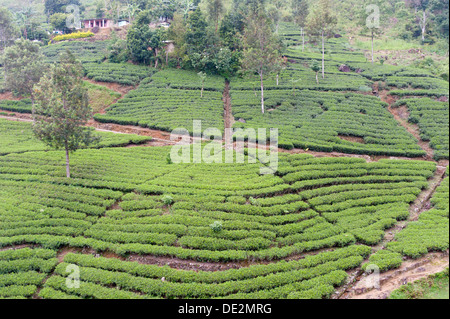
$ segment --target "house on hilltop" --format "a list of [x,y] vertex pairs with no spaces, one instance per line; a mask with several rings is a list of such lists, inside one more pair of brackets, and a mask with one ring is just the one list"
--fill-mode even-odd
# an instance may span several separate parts
[[87,19],[82,21],[82,26],[86,29],[90,29],[95,27],[104,28],[112,27],[113,26],[113,22],[111,19],[101,18],[96,18],[94,19]]

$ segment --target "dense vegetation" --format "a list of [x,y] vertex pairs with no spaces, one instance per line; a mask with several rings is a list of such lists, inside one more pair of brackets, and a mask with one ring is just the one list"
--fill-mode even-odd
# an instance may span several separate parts
[[421,99],[413,99],[401,100],[396,104],[397,106],[406,105],[410,113],[408,121],[419,126],[422,140],[430,142],[430,146],[435,150],[435,159],[449,159],[449,137],[448,133],[449,129],[449,102],[440,102],[426,98]]
[[[94,28],[91,33],[77,33],[65,24],[68,0],[32,1],[33,12],[8,0],[0,0],[0,51],[0,92],[24,98],[0,101],[0,129],[0,298],[87,299],[173,299],[177,298],[262,299],[320,299],[332,296],[349,278],[349,274],[367,270],[375,264],[383,272],[400,267],[404,260],[449,250],[449,176],[438,176],[448,164],[448,69],[447,1],[375,1],[382,14],[381,29],[366,26],[368,1],[297,0],[287,1],[235,0],[156,0],[106,1],[77,0],[83,17],[111,18],[114,23],[126,18],[131,25],[111,32]],[[245,164],[172,163],[171,147],[150,147],[152,137],[96,131],[85,126],[109,123],[138,126],[166,132],[183,127],[192,135],[194,120],[201,120],[203,129],[215,128],[223,132],[227,124],[236,129],[235,137],[250,135],[245,129],[279,129],[279,165],[270,176],[261,173],[264,161],[258,161],[252,147],[233,153],[233,159],[245,158]],[[420,54],[412,63],[392,59],[391,47],[406,45],[409,55]],[[208,160],[212,160],[211,145],[223,150],[224,144],[199,144],[192,141],[191,151],[198,148]],[[80,267],[81,286],[73,289],[66,284],[73,266]],[[398,122],[392,113],[398,107],[408,114],[408,123]],[[158,135],[157,144],[171,145],[167,133],[150,131]],[[416,204],[426,190],[433,194],[418,209]],[[34,123],[10,120],[12,116],[34,119]],[[168,258],[182,266],[159,265]],[[68,34],[56,36],[45,31],[59,30]],[[19,35],[27,40],[12,41]]]

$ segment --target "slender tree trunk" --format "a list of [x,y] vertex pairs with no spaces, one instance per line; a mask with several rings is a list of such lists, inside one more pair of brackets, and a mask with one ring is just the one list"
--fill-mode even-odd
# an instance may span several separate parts
[[67,178],[71,178],[70,169],[70,168],[69,151],[67,145],[65,149],[66,155],[66,174]]
[[279,84],[279,74],[277,74],[276,79],[277,87]]
[[261,83],[261,103],[262,111],[263,115],[265,113],[264,100],[264,89],[263,78],[263,74],[261,71],[260,75]]
[[203,98],[204,86],[202,83],[201,94],[201,98]]
[[316,80],[317,84],[319,84],[318,73],[317,71],[316,73]]
[[325,67],[324,63],[325,57],[325,46],[324,31],[322,31],[322,76],[324,80],[325,76]]
[[372,64],[374,64],[374,32],[372,28]]
[[426,10],[424,10],[423,13],[422,28],[422,42],[426,41],[425,40],[426,26],[427,15],[426,17]]
[[302,52],[304,51],[305,45],[305,36],[303,27],[301,28],[302,38]]

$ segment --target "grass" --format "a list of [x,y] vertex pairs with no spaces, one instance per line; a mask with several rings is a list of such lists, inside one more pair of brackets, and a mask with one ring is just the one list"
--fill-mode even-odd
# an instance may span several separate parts
[[89,101],[94,113],[97,113],[109,106],[113,104],[117,99],[121,97],[121,94],[106,87],[99,85],[94,84],[86,81],[84,81],[84,86],[88,89]]
[[390,295],[390,299],[449,299],[449,271],[448,267],[445,271],[432,275],[427,278],[421,279],[417,281],[406,285],[396,290]]
[[[384,38],[386,39],[378,39],[374,40],[374,44],[375,50],[408,50],[421,47],[421,45],[417,42],[413,42],[407,41],[400,39],[390,39]],[[371,50],[371,43],[370,38],[364,41],[356,40],[355,44],[357,48],[364,50]]]

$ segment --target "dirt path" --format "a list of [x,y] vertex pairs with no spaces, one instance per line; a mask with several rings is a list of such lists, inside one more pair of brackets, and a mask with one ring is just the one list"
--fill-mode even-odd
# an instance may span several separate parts
[[3,92],[5,93],[0,93],[0,100],[11,100],[18,101],[23,99],[25,98],[20,97],[16,97],[11,93],[13,92]]
[[[448,251],[445,253],[431,253],[419,259],[415,260],[409,258],[396,270],[392,270],[382,274],[380,281],[380,289],[375,292],[371,289],[367,289],[367,277],[360,267],[349,274],[348,284],[338,290],[333,297],[335,299],[386,299],[392,291],[409,282],[417,280],[428,276],[428,275],[442,271],[449,265]],[[444,179],[446,170],[448,165],[448,160],[439,162],[434,176],[430,179],[428,188],[421,192],[415,201],[411,204],[409,209],[410,215],[409,219],[398,223],[392,228],[386,231],[384,240],[373,248],[372,255],[378,251],[385,249],[386,245],[395,239],[395,236],[407,226],[409,222],[417,221],[419,217],[422,213],[431,209],[432,207],[430,200]],[[368,262],[367,258],[363,263]],[[437,264],[434,262],[438,260]]]
[[370,283],[367,276],[361,277],[357,283],[352,287],[344,292],[338,299],[387,299],[393,291],[408,283],[413,282],[444,270],[449,267],[449,254],[448,251],[442,252],[432,253],[416,260],[410,259],[404,262],[400,268],[383,273],[380,278],[380,289],[370,288]]
[[409,114],[408,108],[406,106],[395,108],[393,106],[397,100],[394,96],[390,95],[388,90],[379,91],[379,86],[377,81],[373,87],[374,94],[378,94],[382,101],[388,103],[388,110],[398,122],[401,125],[412,135],[418,140],[418,145],[427,153],[426,158],[428,160],[433,160],[434,150],[430,147],[429,142],[426,142],[421,139],[419,127],[415,125],[408,122]]
[[431,205],[430,200],[436,191],[436,190],[441,184],[444,179],[448,164],[448,161],[446,161],[446,165],[443,163],[445,166],[438,165],[436,172],[434,176],[430,181],[428,189],[422,192],[410,207],[410,214],[409,221],[417,221],[419,217],[422,213],[431,209]]

